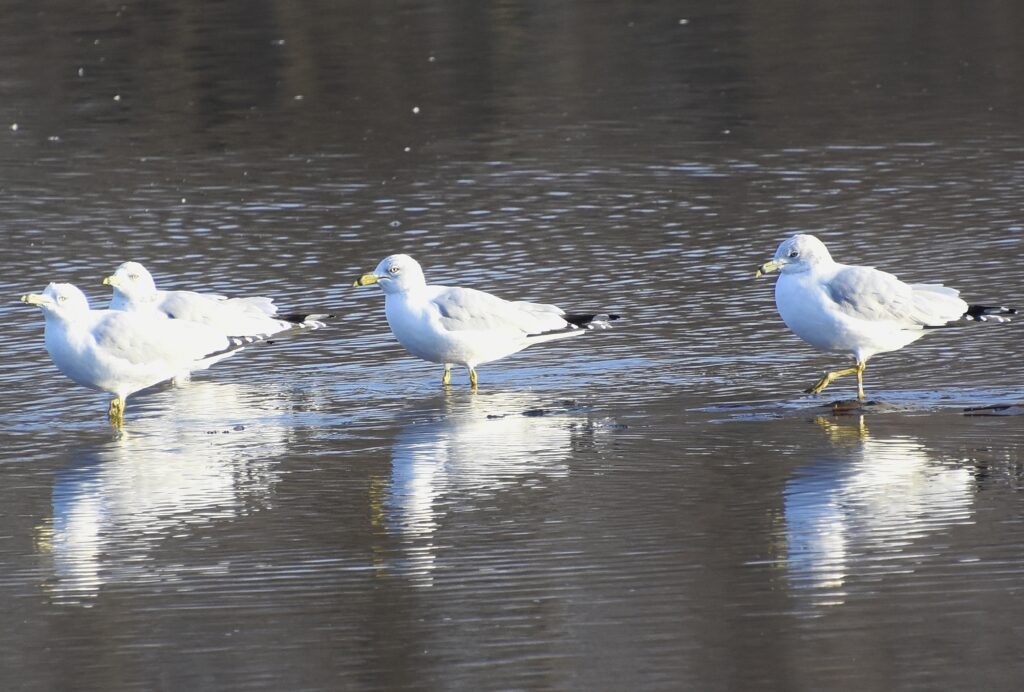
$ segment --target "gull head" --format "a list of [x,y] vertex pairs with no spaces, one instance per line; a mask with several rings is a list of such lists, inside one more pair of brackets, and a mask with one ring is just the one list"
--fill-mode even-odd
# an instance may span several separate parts
[[20,301],[40,307],[47,318],[54,317],[61,319],[70,319],[77,315],[87,313],[89,309],[88,299],[76,286],[66,283],[50,283],[42,293],[21,295]]
[[121,264],[113,274],[104,278],[102,284],[113,287],[112,309],[123,309],[130,306],[153,302],[158,296],[154,281],[150,273],[139,262],[129,261]]
[[409,255],[397,254],[388,257],[381,261],[373,272],[361,276],[353,285],[354,287],[379,284],[385,294],[395,294],[408,292],[427,285],[421,266]]
[[796,234],[780,244],[772,260],[760,266],[755,273],[757,277],[777,270],[783,273],[797,273],[807,271],[815,267],[832,262],[831,256],[824,244],[813,235],[805,234]]

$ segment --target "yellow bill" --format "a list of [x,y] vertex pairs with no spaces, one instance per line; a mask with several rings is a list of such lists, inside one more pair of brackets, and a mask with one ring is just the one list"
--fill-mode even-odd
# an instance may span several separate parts
[[102,285],[117,286],[119,285],[119,281],[115,275],[111,275],[106,277],[102,281]]
[[18,299],[22,302],[34,305],[50,304],[50,300],[47,296],[39,294],[24,294]]
[[759,266],[755,274],[755,279],[763,275],[779,270],[782,264],[773,260],[765,263]]
[[352,286],[355,287],[367,286],[375,284],[379,282],[379,280],[377,276],[371,273],[367,273],[362,275],[359,279],[354,282]]

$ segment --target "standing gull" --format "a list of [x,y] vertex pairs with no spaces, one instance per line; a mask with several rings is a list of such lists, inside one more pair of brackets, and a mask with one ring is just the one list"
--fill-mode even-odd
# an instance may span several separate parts
[[45,320],[45,345],[56,367],[73,381],[88,388],[113,394],[108,413],[111,423],[118,427],[123,425],[126,397],[142,389],[189,372],[206,368],[258,339],[252,336],[228,337],[211,327],[183,320],[174,320],[147,312],[90,309],[86,296],[75,285],[51,282],[41,294],[22,295],[20,301],[41,307]]
[[856,361],[853,367],[827,372],[806,393],[819,393],[839,377],[852,374],[857,376],[858,398],[864,400],[863,372],[869,359],[875,354],[898,350],[922,337],[928,329],[951,326],[962,321],[1008,322],[1009,318],[1000,316],[1017,313],[1015,309],[968,304],[960,298],[957,290],[938,284],[906,284],[893,275],[870,267],[846,265],[835,262],[822,242],[812,235],[797,234],[781,243],[772,260],[758,267],[757,276],[779,270],[780,274],[775,290],[777,308],[785,324],[800,338],[819,350],[851,353]]
[[113,287],[110,309],[130,311],[153,310],[171,318],[195,322],[215,328],[224,335],[264,337],[295,328],[318,328],[324,326],[321,320],[327,315],[304,315],[300,314],[279,316],[272,298],[254,297],[228,298],[222,295],[182,290],[159,290],[150,272],[140,263],[131,261],[122,263],[113,274],[103,279],[103,284]]
[[388,322],[395,337],[410,353],[426,361],[445,364],[442,384],[449,385],[452,364],[464,365],[469,371],[471,387],[476,388],[478,383],[476,367],[520,351],[533,344],[581,335],[592,329],[606,329],[617,316],[604,314],[568,315],[557,306],[519,301],[509,301],[475,289],[427,284],[421,267],[412,257],[397,253],[382,260],[373,272],[362,275],[353,285],[357,287],[379,284],[385,295],[385,311]]

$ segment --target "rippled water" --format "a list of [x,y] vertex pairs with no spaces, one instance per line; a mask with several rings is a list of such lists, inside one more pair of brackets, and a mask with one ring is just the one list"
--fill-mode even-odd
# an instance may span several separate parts
[[[775,312],[771,282],[752,273],[794,229],[819,234],[840,261],[875,265],[915,281],[946,281],[972,301],[1022,306],[1024,165],[1015,5],[1001,2],[963,14],[889,7],[767,12],[742,3],[613,5],[400,3],[387,9],[342,2],[309,15],[291,4],[183,3],[14,10],[2,19],[9,75],[0,84],[0,234],[0,316],[6,328],[0,382],[6,424],[0,436],[1,677],[4,689],[1019,689],[1022,616],[1014,597],[1024,578],[1020,507],[1024,370],[1020,324],[947,330],[871,362],[865,381],[873,405],[838,416],[826,404],[853,391],[844,381],[819,398],[800,393],[838,358],[815,352],[787,332]],[[42,347],[42,317],[15,298],[52,280],[75,281],[98,306],[108,298],[99,280],[129,257],[146,263],[162,286],[273,296],[284,309],[334,312],[330,327],[250,348],[179,387],[164,384],[130,398],[124,435],[106,425],[106,398],[76,386],[55,371]],[[481,390],[473,395],[461,370],[446,392],[437,367],[408,357],[389,335],[378,290],[350,288],[352,280],[398,250],[419,258],[431,280],[624,316],[612,330],[535,348],[480,369]]]

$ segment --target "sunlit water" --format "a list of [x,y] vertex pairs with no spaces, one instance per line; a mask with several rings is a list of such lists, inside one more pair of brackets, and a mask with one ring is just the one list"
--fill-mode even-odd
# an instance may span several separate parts
[[[724,2],[700,13],[657,2],[635,10],[503,3],[491,10],[412,4],[387,11],[339,7],[313,19],[281,2],[271,14],[188,3],[163,11],[151,6],[7,15],[8,96],[0,106],[0,203],[3,432],[0,436],[0,595],[5,621],[0,666],[4,689],[1019,689],[1021,608],[1014,596],[1024,578],[1020,509],[1024,368],[1020,324],[943,331],[871,362],[865,379],[872,406],[835,416],[826,404],[853,392],[847,381],[814,398],[800,392],[843,358],[816,353],[787,332],[773,309],[772,281],[752,273],[794,229],[818,233],[840,261],[875,265],[915,281],[946,281],[972,301],[1021,306],[1024,178],[1018,97],[1004,85],[1021,81],[1013,23],[995,10],[979,11],[960,36],[961,17],[938,12],[912,42],[896,29],[925,26],[888,8],[804,18]],[[146,263],[162,286],[273,296],[284,311],[333,312],[329,327],[250,348],[179,387],[164,384],[130,398],[124,434],[104,421],[107,400],[59,376],[42,348],[42,317],[15,297],[56,280],[76,282],[98,307],[109,297],[98,281],[129,257]],[[480,369],[481,391],[471,393],[464,370],[443,390],[440,368],[408,357],[390,337],[377,289],[351,289],[351,280],[397,250],[419,258],[430,280],[623,316],[612,330],[538,347]],[[998,79],[973,66],[976,52],[998,64]]]

